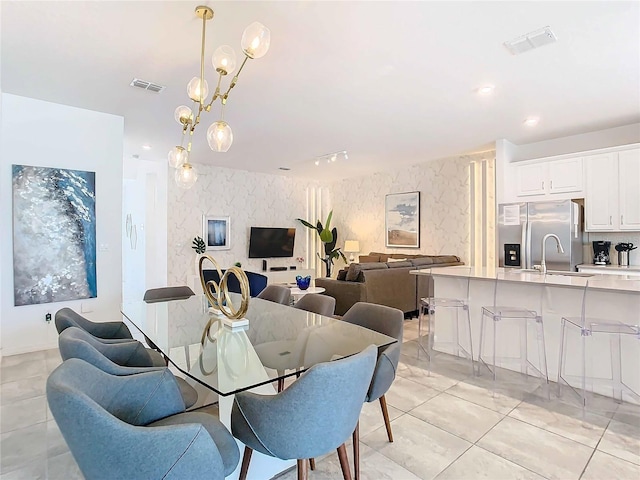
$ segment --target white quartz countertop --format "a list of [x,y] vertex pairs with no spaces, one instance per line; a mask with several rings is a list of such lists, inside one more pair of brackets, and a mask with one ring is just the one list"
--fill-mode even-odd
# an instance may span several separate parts
[[599,265],[591,263],[579,264],[577,268],[601,269],[609,271],[620,271],[623,276],[625,271],[629,271],[640,272],[640,265],[621,266],[619,265]]
[[595,274],[588,276],[569,272],[565,275],[561,274],[549,274],[543,275],[537,272],[525,271],[518,269],[490,268],[484,267],[453,266],[428,269],[413,270],[409,272],[417,275],[426,275],[452,277],[467,277],[473,279],[495,280],[496,276],[500,281],[538,284],[542,283],[552,286],[582,288],[589,282],[588,287],[596,289],[640,293],[640,280],[639,276],[623,275],[601,275]]

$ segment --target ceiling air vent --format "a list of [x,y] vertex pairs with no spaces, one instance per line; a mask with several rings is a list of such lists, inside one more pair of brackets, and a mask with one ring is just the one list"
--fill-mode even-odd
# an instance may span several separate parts
[[512,55],[517,55],[525,52],[557,41],[557,38],[548,25],[543,28],[526,34],[510,41],[505,42],[504,45]]
[[130,86],[134,87],[139,88],[153,92],[158,93],[162,92],[166,87],[136,78],[131,81]]

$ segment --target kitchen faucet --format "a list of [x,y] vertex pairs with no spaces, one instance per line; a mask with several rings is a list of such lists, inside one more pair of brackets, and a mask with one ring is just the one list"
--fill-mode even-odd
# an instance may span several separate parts
[[557,249],[558,253],[564,254],[565,253],[560,240],[556,234],[546,234],[542,240],[542,259],[540,265],[534,265],[533,269],[539,270],[541,274],[547,274],[546,261],[546,240],[551,237],[555,239],[557,244]]

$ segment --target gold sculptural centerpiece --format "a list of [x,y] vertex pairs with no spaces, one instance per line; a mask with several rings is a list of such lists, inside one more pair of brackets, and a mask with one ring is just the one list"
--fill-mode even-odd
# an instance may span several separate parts
[[[239,319],[242,319],[246,313],[248,308],[250,295],[249,282],[246,273],[240,268],[235,266],[228,268],[223,275],[217,262],[210,255],[206,254],[199,259],[199,274],[202,288],[212,307],[220,312],[231,321],[226,323],[233,326],[234,320],[239,323]],[[227,284],[230,275],[234,275],[239,281],[241,293],[241,302],[239,306],[236,306],[230,297]],[[214,282],[213,280],[205,281],[203,265],[206,260],[210,262],[218,273],[219,283]]]

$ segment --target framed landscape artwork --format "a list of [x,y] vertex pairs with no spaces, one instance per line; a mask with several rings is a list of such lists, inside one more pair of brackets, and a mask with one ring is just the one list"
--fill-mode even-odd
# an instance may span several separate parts
[[203,219],[203,238],[205,239],[206,249],[209,250],[226,250],[230,249],[230,216],[205,216]]
[[95,172],[21,165],[12,165],[14,306],[20,306],[92,298],[97,297],[96,255]]
[[385,243],[386,247],[396,247],[419,248],[420,240],[420,192],[409,192],[405,193],[391,194],[385,196]]

